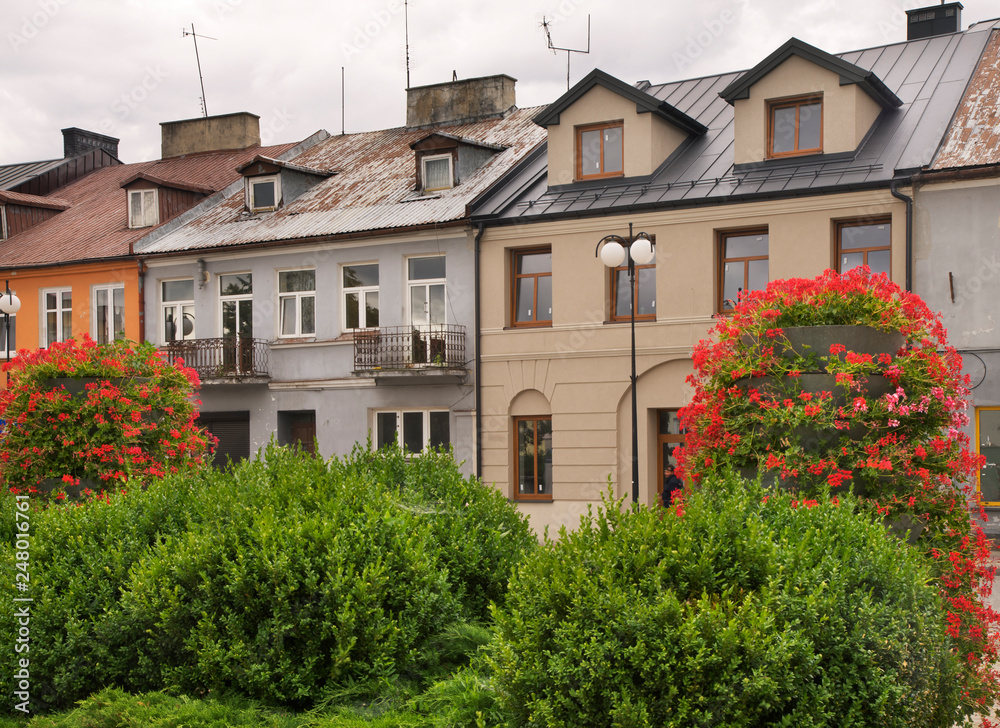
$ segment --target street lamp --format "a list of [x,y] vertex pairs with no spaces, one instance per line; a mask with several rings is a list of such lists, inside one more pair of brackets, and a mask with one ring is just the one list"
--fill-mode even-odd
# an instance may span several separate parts
[[608,268],[613,269],[620,267],[627,257],[630,294],[631,336],[631,387],[632,421],[632,504],[637,504],[639,499],[639,468],[638,459],[636,350],[635,341],[635,264],[644,265],[649,263],[655,258],[655,247],[651,238],[646,232],[640,232],[633,235],[633,225],[629,222],[629,233],[627,239],[617,235],[607,235],[598,242],[595,254]]
[[5,334],[6,360],[8,364],[10,360],[10,317],[19,311],[21,304],[20,300],[16,295],[12,294],[9,288],[9,281],[5,281],[5,293],[0,296],[0,313],[2,313],[4,318]]

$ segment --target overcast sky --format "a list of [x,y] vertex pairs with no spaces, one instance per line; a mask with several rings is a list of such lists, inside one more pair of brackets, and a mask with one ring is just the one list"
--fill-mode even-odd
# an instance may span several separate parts
[[[406,62],[404,0],[3,0],[3,36],[0,40],[0,165],[62,157],[62,128],[74,126],[121,138],[120,158],[127,163],[159,158],[160,122],[199,117],[203,113],[194,44],[181,30],[197,30],[199,52],[209,115],[248,111],[259,114],[264,144],[299,140],[322,128],[335,135],[342,130],[342,67],[346,82],[345,128],[348,133],[403,125],[405,121]],[[906,33],[904,9],[927,4],[909,0],[635,0],[409,0],[409,85],[420,86],[458,79],[503,73],[515,77],[518,107],[548,104],[566,90],[566,53],[548,51],[542,18],[547,17],[554,46],[585,49],[590,15],[590,54],[571,53],[571,83],[597,67],[629,83],[644,79],[657,83],[749,68],[793,35],[832,53],[904,41]],[[964,0],[962,26],[1000,16],[998,0]]]

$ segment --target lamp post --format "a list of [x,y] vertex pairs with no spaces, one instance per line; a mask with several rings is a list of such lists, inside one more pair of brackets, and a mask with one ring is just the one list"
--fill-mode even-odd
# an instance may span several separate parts
[[631,385],[632,429],[632,499],[634,506],[639,501],[639,474],[637,421],[638,417],[635,330],[635,264],[646,265],[655,258],[655,248],[651,238],[646,232],[640,232],[633,235],[633,225],[629,222],[629,233],[627,238],[612,234],[604,237],[598,242],[595,253],[607,267],[613,270],[619,267],[627,260],[630,295],[631,335]]
[[[10,317],[19,311],[21,304],[20,300],[16,295],[12,294],[9,288],[9,281],[5,281],[5,293],[0,296],[0,312],[2,312],[4,318],[5,334],[6,362],[9,363],[10,359]],[[6,378],[9,384],[9,371]]]

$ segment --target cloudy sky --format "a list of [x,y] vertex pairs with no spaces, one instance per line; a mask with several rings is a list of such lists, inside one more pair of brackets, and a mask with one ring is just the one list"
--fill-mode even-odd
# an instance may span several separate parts
[[[4,0],[0,52],[0,165],[62,157],[62,128],[74,126],[121,138],[120,156],[126,163],[159,158],[159,122],[198,117],[203,113],[194,42],[182,29],[209,36],[197,41],[209,114],[249,111],[259,115],[264,144],[298,140],[321,128],[335,134],[342,130],[342,88],[346,99],[343,128],[350,132],[399,126],[405,122],[406,60],[404,0],[85,0]],[[571,54],[571,82],[597,67],[629,83],[646,78],[655,83],[749,68],[793,35],[832,53],[906,40],[904,9],[937,2],[912,0],[510,0],[408,0],[409,83],[416,86],[487,75],[504,73],[517,78],[517,102],[520,107],[548,104],[566,90],[566,53],[548,51],[542,21],[546,17],[555,46],[585,49],[590,16],[590,54]],[[963,0],[962,26],[1000,16],[998,0]]]

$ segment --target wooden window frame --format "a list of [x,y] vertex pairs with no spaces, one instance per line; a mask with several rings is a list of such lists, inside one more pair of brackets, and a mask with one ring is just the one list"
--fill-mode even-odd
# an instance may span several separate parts
[[[868,265],[868,256],[870,252],[889,251],[889,271],[888,275],[891,279],[892,263],[892,219],[891,215],[870,219],[860,219],[843,220],[835,222],[835,270],[839,273],[844,273],[841,266],[841,258],[844,253],[863,253],[863,260],[862,265]],[[873,226],[876,225],[889,225],[889,245],[877,247],[851,248],[846,250],[842,249],[843,230],[852,227]]]
[[[733,309],[725,309],[725,265],[730,262],[738,262],[743,264],[744,293],[748,290],[748,263],[755,260],[767,260],[769,269],[769,227],[720,231],[718,235],[718,256],[716,312],[726,315],[733,313]],[[763,235],[768,236],[768,255],[760,256],[747,256],[726,258],[726,241],[732,237],[740,237],[749,235]]]
[[[623,119],[611,122],[604,122],[576,127],[575,134],[576,166],[576,180],[587,180],[616,177],[623,177],[625,164],[624,153],[624,126]],[[603,134],[601,136],[601,146],[600,157],[601,173],[584,175],[582,167],[583,156],[582,147],[582,136],[585,132],[610,129],[617,128],[622,130],[621,136],[622,142],[622,170],[610,172],[603,171],[605,166],[605,154]]]
[[[619,273],[623,272],[627,273],[628,268],[627,264],[611,269],[610,298],[610,312],[609,321],[614,323],[631,322],[631,311],[620,315],[616,311]],[[656,264],[654,263],[634,266],[635,274],[633,286],[634,300],[638,300],[639,271],[645,269],[653,269],[655,273]],[[655,311],[651,314],[636,314],[635,318],[636,322],[657,320]],[[655,306],[655,290],[654,292],[654,308]],[[655,286],[655,275],[654,277],[654,288]]]
[[[518,274],[517,269],[518,256],[542,253],[548,253],[551,257],[552,249],[548,247],[513,249],[511,253],[510,306],[510,320],[512,328],[529,328],[552,327],[552,318],[541,320],[537,318],[538,309],[537,305],[538,287],[538,278],[545,276],[552,277],[552,265],[547,273],[534,273]],[[533,310],[535,319],[531,321],[518,321],[516,317],[517,311],[517,284],[520,279],[534,278]]]
[[[824,137],[823,107],[824,101],[822,94],[812,94],[808,95],[768,101],[766,105],[767,121],[767,158],[783,158],[823,153]],[[777,152],[773,151],[774,139],[774,115],[775,111],[784,108],[796,108],[795,135],[795,149],[783,152]],[[801,107],[812,103],[820,103],[820,123],[819,146],[814,148],[799,148],[799,119]]]
[[[551,415],[527,416],[517,416],[513,418],[513,454],[514,462],[513,469],[514,475],[513,484],[513,500],[520,501],[533,501],[552,502],[554,483],[549,483],[550,493],[538,493],[539,466],[538,447],[538,422],[543,421],[549,422],[550,434],[552,430],[551,423],[552,419]],[[534,441],[534,493],[520,493],[520,480],[518,444],[518,430],[521,422],[533,422]]]
[[[159,197],[157,188],[143,188],[127,190],[129,229],[137,229],[153,227],[159,224]],[[140,210],[139,220],[133,214],[133,197],[138,197]],[[151,195],[151,203],[146,204],[147,195]]]
[[[274,211],[280,206],[281,196],[280,175],[276,174],[269,175],[261,175],[245,178],[245,184],[246,204],[247,208],[251,213],[266,212]],[[274,198],[274,205],[257,205],[254,192],[254,184],[273,182]]]
[[7,234],[6,205],[0,205],[0,241],[6,240],[8,236]]

